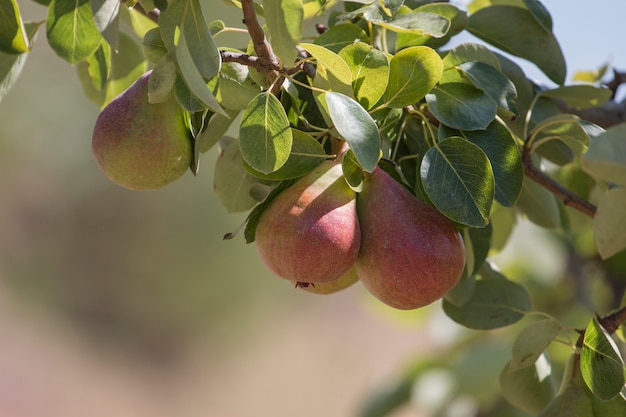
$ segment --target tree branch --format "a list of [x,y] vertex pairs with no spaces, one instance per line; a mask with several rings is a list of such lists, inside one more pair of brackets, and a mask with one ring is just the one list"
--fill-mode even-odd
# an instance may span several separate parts
[[158,24],[158,19],[160,14],[160,10],[158,9],[154,9],[150,11],[146,11],[139,3],[136,3],[133,7],[134,9],[149,19],[153,22]]
[[243,22],[246,26],[251,37],[254,49],[259,61],[257,69],[265,75],[271,83],[277,79],[277,73],[280,69],[280,64],[271,46],[267,40],[264,32],[258,21],[254,8],[253,0],[242,0]]
[[614,313],[604,317],[598,317],[599,323],[606,329],[609,334],[612,334],[616,332],[622,323],[626,322],[626,305],[619,310]]
[[558,198],[562,200],[565,205],[573,208],[594,219],[597,210],[596,206],[577,195],[573,193],[535,166],[533,162],[530,148],[527,141],[524,145],[522,153],[522,159],[525,175],[551,192]]

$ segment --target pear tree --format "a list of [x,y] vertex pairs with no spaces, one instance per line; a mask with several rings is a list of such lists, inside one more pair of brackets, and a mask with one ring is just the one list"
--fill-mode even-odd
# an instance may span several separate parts
[[[457,401],[468,396],[477,399],[478,416],[626,416],[625,364],[626,342],[626,114],[614,95],[626,76],[605,66],[594,72],[578,73],[574,82],[566,82],[566,65],[549,10],[538,0],[472,0],[463,8],[454,2],[427,0],[222,0],[242,15],[241,26],[231,27],[210,11],[214,0],[35,0],[48,8],[45,21],[33,22],[21,13],[17,0],[0,0],[0,100],[15,83],[34,44],[45,38],[53,51],[73,68],[87,96],[101,111],[91,137],[94,160],[110,180],[132,190],[158,189],[176,180],[187,171],[197,175],[204,154],[215,149],[220,153],[213,168],[216,193],[228,212],[248,212],[242,232],[226,234],[255,244],[265,265],[288,285],[316,294],[331,294],[360,282],[378,301],[400,310],[413,310],[436,302],[451,321],[475,332],[439,355],[411,362],[396,383],[366,397],[360,416],[388,416],[405,403],[422,404],[421,388],[439,372],[454,377],[458,384],[438,403],[428,402],[431,416],[450,416]],[[573,262],[567,274],[581,278],[550,289],[537,288],[521,276],[498,270],[489,258],[503,249],[523,219],[547,230],[566,247]],[[472,365],[484,354],[506,356],[507,365],[476,381]],[[608,290],[599,302],[575,295],[585,291],[585,273],[598,278]],[[520,65],[522,61],[533,63],[550,81],[548,86],[532,83]],[[230,32],[247,33],[245,44],[227,44],[222,39]],[[486,400],[481,389],[496,382],[499,394]],[[465,32],[478,40],[459,44],[454,38]],[[587,312],[571,317],[571,305]]]

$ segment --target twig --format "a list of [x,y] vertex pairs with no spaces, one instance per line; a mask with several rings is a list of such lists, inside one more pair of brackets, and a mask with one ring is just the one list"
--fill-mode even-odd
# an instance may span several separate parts
[[536,167],[532,161],[531,148],[526,141],[523,148],[522,155],[522,159],[525,175],[554,194],[558,198],[562,200],[565,205],[573,208],[594,219],[597,210],[596,206],[570,191],[552,178]]
[[617,90],[619,86],[625,83],[626,83],[626,72],[621,72],[614,69],[613,71],[614,79],[609,82],[605,84],[607,88],[609,88],[612,92],[613,93],[611,98],[614,99],[616,95]]
[[253,0],[242,0],[243,22],[246,26],[251,37],[254,49],[259,60],[258,68],[268,79],[272,83],[277,79],[277,71],[280,71],[280,64],[277,57],[274,53],[272,48],[266,38],[263,30],[259,23],[254,8]]
[[137,2],[133,8],[140,13],[149,19],[153,22],[158,24],[158,19],[160,14],[160,10],[159,9],[155,9],[148,11],[147,11],[138,3]]
[[614,313],[604,317],[598,317],[599,323],[606,329],[609,334],[612,334],[616,332],[622,323],[626,322],[626,305],[619,310]]

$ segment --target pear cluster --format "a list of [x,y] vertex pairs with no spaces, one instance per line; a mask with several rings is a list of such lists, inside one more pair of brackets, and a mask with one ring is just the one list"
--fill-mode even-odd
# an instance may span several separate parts
[[326,161],[276,197],[260,217],[256,231],[256,244],[260,257],[268,268],[277,275],[294,283],[296,287],[319,294],[329,294],[343,289],[360,280],[370,293],[385,304],[398,309],[407,310],[425,306],[439,299],[459,281],[465,266],[465,252],[462,239],[454,223],[430,206],[420,201],[407,189],[378,167],[371,173],[365,173],[363,188],[358,195],[347,184],[342,174],[341,164],[335,161]]
[[193,152],[190,132],[186,125],[183,112],[173,95],[160,103],[150,103],[148,99],[148,83],[151,70],[136,81],[126,90],[110,102],[100,113],[95,124],[92,139],[92,152],[97,163],[106,176],[115,183],[131,190],[147,190],[160,188],[174,181],[183,175],[189,167]]

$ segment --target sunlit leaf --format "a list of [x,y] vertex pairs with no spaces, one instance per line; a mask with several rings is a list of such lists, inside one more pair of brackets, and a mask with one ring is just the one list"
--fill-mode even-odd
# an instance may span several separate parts
[[343,59],[338,55],[325,47],[314,44],[306,43],[299,45],[302,47],[314,57],[318,65],[321,65],[341,83],[346,86],[351,90],[352,74],[349,67]]
[[4,0],[0,2],[0,53],[13,54],[19,54],[29,52],[29,39],[27,31],[21,17],[18,5],[16,0]]
[[364,43],[360,42],[348,46],[342,49],[339,54],[344,60],[350,68],[352,73],[352,84],[354,91],[355,98],[364,108],[369,109],[375,105],[385,92],[389,78],[389,61],[386,55],[382,52]]
[[427,35],[437,38],[443,37],[448,31],[450,27],[450,20],[443,16],[434,13],[426,12],[415,12],[398,15],[390,20],[377,22],[377,25],[381,26],[393,32],[404,33],[408,33],[420,36]]
[[381,138],[376,123],[369,113],[358,103],[349,97],[339,93],[329,92],[325,94],[329,115],[342,138],[346,140],[349,144],[361,166],[368,172],[372,172],[376,166],[380,155]]
[[293,137],[288,118],[279,100],[269,92],[264,92],[259,94],[250,102],[248,107],[243,114],[240,127],[240,143],[243,159],[254,169],[265,174],[276,171],[285,164],[291,151]]
[[560,47],[554,35],[537,21],[535,17],[529,10],[517,7],[502,5],[496,5],[484,8],[471,15],[468,31],[479,38],[511,54],[527,59],[535,64],[553,81],[560,85],[564,83],[566,72],[566,64]]
[[443,60],[444,69],[447,69],[455,67],[467,62],[481,62],[489,65],[500,71],[501,67],[497,55],[484,45],[476,43],[466,42],[455,47],[449,50]]
[[484,130],[494,119],[496,115],[497,105],[485,92],[471,85],[460,83],[445,83],[433,88],[431,92],[425,96],[431,111],[436,118],[446,125],[457,129],[470,131],[475,130]]
[[266,23],[271,40],[273,50],[285,67],[290,67],[294,61],[297,55],[296,45],[300,42],[302,36],[303,10],[302,0],[263,0],[263,6],[265,11]]
[[604,133],[593,139],[589,145],[589,149],[582,157],[582,168],[588,173],[595,178],[612,182],[617,184],[626,185],[626,139],[626,122],[609,128]]
[[404,107],[415,103],[423,98],[439,81],[443,72],[443,66],[440,56],[432,49],[425,46],[414,46],[416,47],[407,48],[394,55],[390,62],[389,81],[384,96],[385,105],[389,107]]
[[608,333],[600,324],[595,317],[590,323],[585,331],[583,346],[580,355],[580,368],[584,381],[594,395],[602,400],[607,401],[619,395],[624,388],[625,381],[624,372],[624,364],[619,349]]
[[157,63],[149,77],[148,86],[148,98],[150,103],[159,103],[165,101],[173,94],[175,83],[177,76],[177,69],[175,61],[171,57],[170,55],[166,55]]
[[117,0],[90,0],[94,21],[103,38],[109,43],[114,50],[117,50],[119,46],[119,14],[121,1]]
[[232,62],[228,62],[223,64],[219,74],[209,82],[209,86],[214,92],[215,97],[224,108],[238,110],[244,109],[248,104],[251,99],[261,92],[260,88],[249,76],[249,71],[247,66]]
[[434,205],[444,214],[455,222],[475,227],[484,227],[488,222],[488,217],[494,195],[494,180],[492,168],[487,157],[479,147],[462,138],[452,137],[441,142],[427,151],[422,160],[420,168],[421,179],[424,190]]
[[48,42],[57,55],[71,64],[75,64],[87,58],[96,50],[102,41],[102,37],[95,24],[93,19],[91,6],[89,0],[52,0],[49,7],[46,20],[47,38]]
[[626,207],[626,188],[613,188],[606,192],[601,199],[598,205],[597,212],[594,218],[594,238],[598,252],[603,259],[609,258],[625,248],[626,248],[626,216],[623,214]]
[[353,150],[349,149],[343,156],[342,161],[342,171],[345,179],[349,186],[356,192],[361,192],[363,187],[363,169],[358,162],[355,155]]
[[446,314],[457,323],[469,328],[487,330],[507,326],[520,320],[530,308],[530,297],[524,288],[518,284],[504,279],[482,279],[477,281],[471,299],[460,307],[456,306],[444,299],[443,308]]
[[310,172],[327,158],[323,147],[315,138],[304,132],[292,128],[293,141],[290,154],[284,165],[277,170],[268,174],[264,174],[257,171],[244,162],[244,165],[254,176],[270,180],[282,180],[298,178]]

